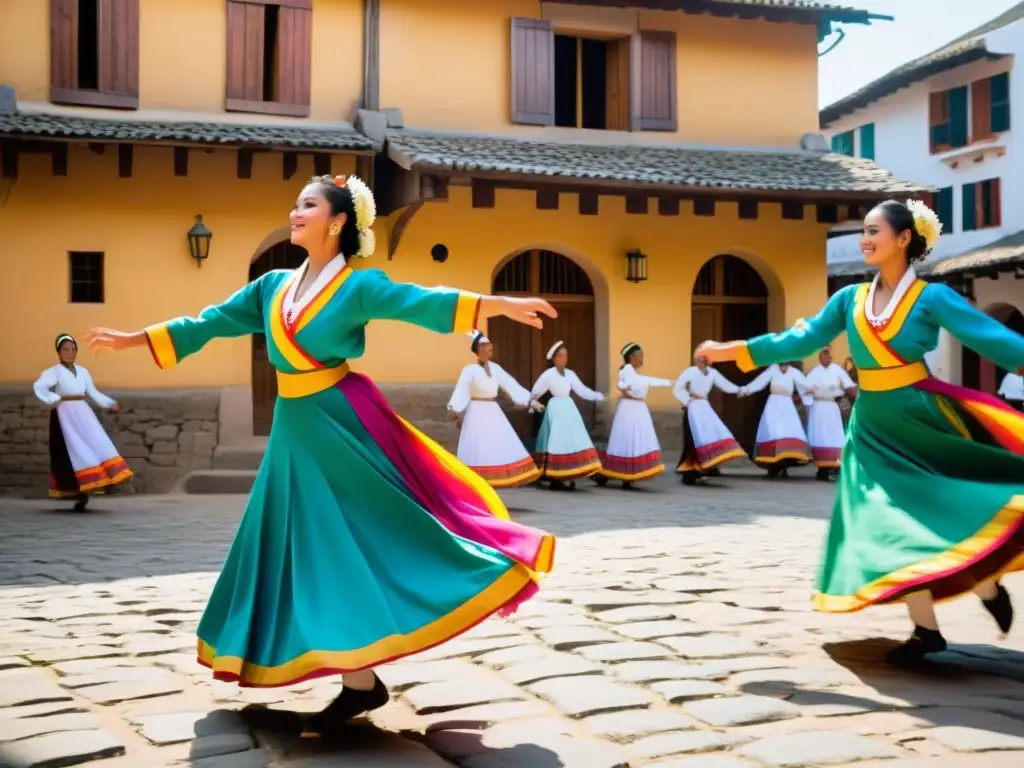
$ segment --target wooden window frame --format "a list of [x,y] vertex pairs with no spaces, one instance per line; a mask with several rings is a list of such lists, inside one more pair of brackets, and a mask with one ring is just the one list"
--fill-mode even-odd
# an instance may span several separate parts
[[[140,32],[138,0],[97,0],[98,62],[98,84],[96,89],[83,89],[78,87],[78,0],[50,0],[50,80],[49,99],[53,104],[132,110],[139,109],[139,42]],[[124,58],[120,63],[124,67],[120,72],[111,54],[115,47],[104,36],[112,38],[120,32],[127,34],[129,39],[120,41],[119,51]],[[123,19],[111,17],[115,1],[130,16],[119,30],[117,23]],[[116,82],[118,75],[128,80],[119,90]]]
[[[607,126],[604,130],[676,132],[678,128],[677,37],[673,31],[641,30],[604,42],[617,44],[614,60],[627,72],[613,83],[610,77],[606,87],[609,97]],[[511,17],[510,69],[510,122],[523,125],[553,126],[556,122],[555,65],[555,37],[559,33],[551,21],[526,17]],[[667,89],[668,99],[656,105],[646,104],[644,98],[651,91],[645,91],[644,68],[646,56],[656,55],[663,58],[665,79],[662,84]],[[667,114],[655,116],[644,114],[645,107],[667,107]],[[578,110],[577,123],[578,128],[582,118]],[[613,110],[613,104],[619,104],[619,110]],[[577,93],[581,86],[578,78]],[[625,113],[613,115],[612,111]]]
[[[235,112],[305,118],[310,116],[311,108],[312,44],[312,20],[313,0],[226,0],[228,19],[226,27],[227,43],[226,67],[227,75],[225,106],[226,112]],[[275,6],[279,8],[306,11],[310,14],[306,48],[302,65],[304,69],[304,82],[300,88],[302,92],[299,102],[270,101],[231,95],[237,84],[233,82],[236,66],[246,67],[254,65],[244,45],[256,43],[257,38],[244,35],[250,30],[243,30],[243,38],[235,37],[232,16],[238,6]],[[263,68],[263,29],[257,34],[260,51],[258,64],[262,74]],[[242,48],[236,53],[236,48],[239,44]],[[279,26],[278,35],[282,32]]]
[[[106,300],[105,281],[105,252],[99,251],[68,251],[68,302],[71,304],[104,304]],[[99,257],[99,264],[98,268],[99,276],[99,301],[76,301],[74,287],[77,284],[74,278],[75,256]],[[85,281],[76,281],[80,283]]]
[[[949,90],[929,93],[929,108],[928,112],[929,126],[929,132],[928,141],[930,154],[939,154],[953,148],[948,142],[951,123],[949,100]],[[936,128],[945,125],[947,132],[947,142],[936,143],[933,133]]]
[[[988,78],[990,99],[989,104],[989,125],[993,135],[1011,130],[1012,126],[1012,113],[1011,108],[1012,100],[1011,85],[1010,80],[1012,77],[1012,72],[1003,72]],[[998,101],[993,101],[991,95],[992,85],[997,78],[1006,78],[1006,98]],[[994,126],[993,111],[998,107],[1005,108],[1006,114],[1006,126],[997,128]]]
[[991,129],[991,78],[985,78],[972,82],[970,86],[970,136],[968,140],[972,143],[991,138],[995,135]]
[[[979,231],[998,228],[1002,226],[1001,180],[997,177],[963,185],[963,189],[972,188],[974,215],[973,226],[963,225],[963,231]],[[989,195],[991,204],[992,218],[988,223],[984,222],[985,204],[984,206],[986,185],[988,185]]]

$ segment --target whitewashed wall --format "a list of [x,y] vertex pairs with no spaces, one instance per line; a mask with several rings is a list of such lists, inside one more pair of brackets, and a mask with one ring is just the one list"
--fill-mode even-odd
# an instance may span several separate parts
[[[1007,54],[1003,59],[977,61],[939,74],[897,92],[841,118],[823,129],[826,139],[868,123],[875,123],[875,162],[898,177],[937,187],[953,187],[953,232],[943,236],[931,259],[939,259],[969,251],[1024,229],[1024,24],[1024,20],[987,35],[986,42],[989,52]],[[961,162],[957,168],[951,168],[943,159],[963,152],[965,147],[935,156],[929,152],[928,94],[968,84],[1004,72],[1010,72],[1011,130],[998,136],[992,144],[1006,150],[1000,158],[989,154],[980,162]],[[962,185],[999,177],[1001,188],[1001,226],[966,232],[962,231]],[[1024,283],[1005,277],[997,281],[983,280],[974,283],[979,309],[1001,302],[1011,303],[1024,311]],[[960,346],[947,334],[942,332],[938,349],[927,358],[937,376],[953,383],[961,383]],[[860,258],[857,233],[830,239],[827,246],[828,264],[853,261]]]

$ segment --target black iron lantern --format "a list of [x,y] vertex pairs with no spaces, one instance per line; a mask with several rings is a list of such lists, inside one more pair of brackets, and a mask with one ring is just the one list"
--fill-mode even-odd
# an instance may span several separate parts
[[212,232],[205,226],[202,219],[202,215],[196,215],[194,224],[187,233],[191,257],[197,262],[197,266],[201,267],[202,263],[208,258],[212,236]]
[[638,250],[632,250],[626,254],[626,277],[627,281],[635,283],[646,281],[648,279],[647,268],[647,256]]

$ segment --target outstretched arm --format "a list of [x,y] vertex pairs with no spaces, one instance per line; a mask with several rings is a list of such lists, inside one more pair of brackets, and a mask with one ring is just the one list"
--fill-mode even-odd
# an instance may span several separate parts
[[88,371],[81,369],[84,379],[86,394],[100,407],[106,409],[116,409],[117,405],[116,401],[98,390],[95,385]]
[[739,388],[739,394],[744,395],[748,395],[763,391],[768,386],[775,371],[774,366],[769,366],[762,371],[754,380]]
[[496,316],[505,316],[517,322],[539,328],[543,325],[541,314],[555,319],[557,313],[547,302],[538,299],[486,296],[444,287],[428,288],[414,284],[392,282],[383,271],[374,269],[360,275],[360,304],[364,320],[389,319],[409,323],[440,333],[469,332],[479,327],[481,320]]
[[1013,371],[1024,365],[1024,337],[1010,329],[995,319],[971,305],[968,301],[947,285],[936,283],[929,286],[922,298],[926,298],[926,308],[932,320],[974,351],[1005,369]]
[[759,367],[806,357],[829,343],[844,330],[846,318],[858,286],[851,285],[835,293],[820,312],[811,320],[799,320],[789,329],[780,333],[766,334],[749,340],[721,343],[709,342],[701,346],[695,354],[707,356],[710,362],[722,362],[735,361],[742,372],[749,372]]
[[497,377],[499,386],[510,398],[517,406],[526,407],[531,405],[533,398],[529,390],[520,385],[514,378],[503,369],[497,366],[492,363],[492,367],[497,369]]
[[729,394],[738,394],[740,391],[740,387],[731,381],[718,371],[712,368],[712,375],[715,386]]
[[98,351],[120,351],[136,347],[148,346],[157,365],[164,369],[171,368],[185,358],[197,352],[213,339],[236,337],[264,331],[263,312],[263,293],[268,287],[267,279],[274,273],[267,273],[239,290],[221,304],[207,307],[194,317],[181,317],[134,332],[125,332],[104,328],[93,329],[85,336],[89,346]]
[[591,389],[585,385],[573,371],[567,371],[566,375],[572,391],[579,397],[584,400],[591,402],[600,402],[604,400],[604,394]]

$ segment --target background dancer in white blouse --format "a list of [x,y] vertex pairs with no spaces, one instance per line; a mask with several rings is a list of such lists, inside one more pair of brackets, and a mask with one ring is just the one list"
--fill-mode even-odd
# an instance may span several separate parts
[[499,389],[505,392],[518,407],[544,408],[533,400],[529,392],[492,360],[493,344],[478,330],[471,334],[472,340],[471,349],[477,356],[477,362],[467,365],[462,371],[448,406],[449,418],[456,419],[461,418],[461,430],[457,453],[459,459],[478,474],[493,488],[506,488],[529,484],[539,478],[540,472],[497,401]]
[[563,489],[567,482],[570,489],[575,489],[575,480],[593,475],[601,469],[601,463],[578,408],[571,397],[572,392],[585,401],[602,402],[605,396],[586,387],[575,373],[568,366],[568,348],[559,340],[547,353],[549,367],[538,379],[531,390],[532,397],[544,405],[543,421],[538,432],[535,453],[541,476],[550,481],[551,490]]
[[713,388],[717,387],[730,394],[737,394],[741,389],[709,365],[706,357],[694,356],[694,365],[684,370],[675,383],[673,393],[683,406],[683,450],[677,468],[683,483],[689,485],[694,484],[702,474],[714,473],[719,465],[730,460],[747,458],[747,454],[723,422],[707,399]]
[[844,369],[832,361],[831,351],[827,346],[819,352],[819,364],[806,377],[809,394],[804,395],[804,403],[809,405],[808,427],[807,431],[813,462],[817,468],[817,479],[827,481],[833,472],[839,468],[841,451],[845,441],[845,431],[838,401],[848,390],[852,398],[856,385]]
[[601,454],[602,472],[594,477],[601,486],[610,478],[620,480],[624,489],[630,489],[635,482],[652,478],[664,471],[662,454],[650,412],[644,400],[650,387],[672,387],[670,380],[645,376],[639,373],[643,365],[643,351],[639,344],[629,343],[620,350],[624,361],[619,373],[617,387],[623,396],[618,404],[613,421],[606,452]]
[[1024,411],[1024,376],[1020,375],[1024,372],[1024,368],[1015,372],[1011,371],[1006,374],[1002,381],[997,393],[1001,397],[1010,405],[1019,410]]
[[790,467],[807,463],[810,459],[810,450],[805,430],[793,399],[795,392],[802,396],[809,391],[807,380],[801,371],[790,363],[769,365],[756,379],[740,388],[739,396],[743,397],[762,391],[768,386],[769,394],[757,430],[754,453],[754,463],[768,471],[768,477],[785,477]]
[[54,407],[50,414],[49,439],[51,470],[49,495],[53,498],[76,498],[75,510],[85,510],[90,494],[104,493],[130,479],[133,473],[110,440],[86,399],[90,398],[101,408],[115,411],[120,408],[115,401],[97,390],[88,371],[76,363],[78,345],[69,333],[58,336],[55,344],[60,363],[43,371],[33,386],[34,395],[44,403]]

